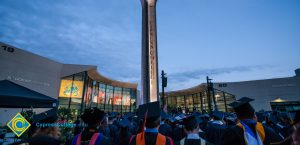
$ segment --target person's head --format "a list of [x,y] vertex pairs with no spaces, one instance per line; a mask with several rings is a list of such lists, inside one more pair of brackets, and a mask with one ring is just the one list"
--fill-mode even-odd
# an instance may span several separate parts
[[254,99],[249,98],[245,97],[242,98],[229,104],[229,106],[231,106],[234,110],[238,119],[240,120],[247,119],[256,119],[255,111],[254,109],[249,102],[253,101]]
[[106,121],[105,112],[100,110],[97,108],[90,108],[85,110],[83,115],[81,115],[81,119],[84,120],[82,121],[88,125],[88,128],[93,129],[97,129],[97,128],[102,126],[105,125]]
[[145,127],[148,128],[158,128],[160,125],[161,118],[160,115],[161,109],[160,111],[160,106],[159,102],[152,102],[150,103],[144,104],[139,106],[138,111],[138,116],[140,120],[145,120],[146,118],[146,122]]
[[218,120],[222,121],[224,117],[224,113],[219,111],[213,111],[213,114],[212,112],[211,116],[213,120]]
[[160,126],[160,122],[161,120],[159,116],[154,116],[156,117],[151,117],[147,118],[146,123],[146,128],[158,128]]
[[298,127],[294,132],[292,135],[292,141],[293,141],[292,145],[300,145],[300,128]]
[[187,118],[186,117],[183,121],[184,127],[184,129],[187,134],[192,133],[198,133],[199,131],[199,122],[198,122],[196,117],[195,116],[191,116]]
[[255,111],[250,104],[249,107],[247,109],[240,111],[238,111],[236,112],[237,118],[241,120],[246,119],[256,119]]
[[33,126],[34,130],[32,136],[36,136],[40,135],[54,137],[52,138],[59,139],[61,134],[59,127],[42,126],[41,124],[51,124],[56,123],[58,119],[57,110],[58,109],[52,109],[47,111],[33,116]]

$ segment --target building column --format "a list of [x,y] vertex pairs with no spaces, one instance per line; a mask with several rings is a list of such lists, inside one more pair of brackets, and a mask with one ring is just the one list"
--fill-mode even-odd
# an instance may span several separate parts
[[185,112],[187,110],[186,103],[186,96],[184,94],[184,104]]
[[229,111],[227,109],[227,105],[225,92],[222,92],[223,94],[224,103],[225,107],[225,112]]
[[104,112],[106,108],[107,96],[107,84],[103,84],[105,85],[105,93],[104,98],[105,96],[104,101]]
[[74,79],[74,73],[72,76],[72,82],[70,90],[71,90],[69,98],[68,107],[69,110],[71,105],[72,99],[72,95],[73,89],[74,85],[73,87]]
[[123,92],[124,90],[122,86],[121,91],[121,116],[123,112]]
[[115,87],[113,85],[113,95],[111,103],[111,109],[112,107],[111,112],[113,112],[114,106],[114,95]]
[[83,92],[82,97],[80,110],[80,114],[82,114],[84,106],[82,106],[86,103],[84,103],[84,99],[87,93],[86,90],[87,90],[88,80],[87,71],[85,71],[84,74],[84,79],[83,77],[84,81]]
[[201,111],[204,112],[203,107],[203,96],[201,91],[200,94],[200,101]]

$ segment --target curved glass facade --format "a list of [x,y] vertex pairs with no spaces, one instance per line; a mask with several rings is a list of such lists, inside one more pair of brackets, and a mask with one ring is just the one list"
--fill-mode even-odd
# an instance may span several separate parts
[[165,95],[166,97],[166,101],[168,109],[169,110],[182,110],[185,112],[197,111],[202,112],[209,112],[216,109],[220,111],[229,112],[233,110],[229,107],[226,105],[236,100],[234,95],[230,94],[226,92],[215,89],[213,89],[209,93],[207,88],[205,89],[199,89],[199,91],[193,91],[193,93],[189,92],[190,93],[184,93],[179,91],[177,92],[168,93],[168,91]]
[[62,107],[71,109],[73,115],[79,115],[85,108],[96,107],[105,111],[106,112],[118,112],[122,113],[129,112],[133,112],[136,108],[136,102],[137,88],[128,88],[117,86],[113,86],[113,85],[91,79],[87,74],[87,72],[82,72],[69,76],[65,77],[61,79],[61,83],[59,95],[59,107]]

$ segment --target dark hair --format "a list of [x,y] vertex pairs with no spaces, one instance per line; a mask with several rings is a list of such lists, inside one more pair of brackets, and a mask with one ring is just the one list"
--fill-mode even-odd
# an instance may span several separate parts
[[193,131],[194,129],[198,129],[197,128],[199,124],[198,125],[196,117],[192,116],[187,118],[184,120],[184,128],[188,131]]
[[101,110],[97,109],[99,108],[94,107],[94,108],[87,109],[85,110],[83,115],[81,115],[81,119],[82,119],[84,123],[89,124],[87,125],[93,127],[97,126],[97,124],[101,122],[105,117],[105,112]]
[[146,127],[149,128],[155,128],[159,126],[160,124],[160,117],[159,116],[157,117],[151,117],[147,118],[146,123]]
[[236,112],[237,118],[242,119],[251,119],[255,116],[255,112],[250,110],[249,111],[245,111],[238,113],[240,112]]

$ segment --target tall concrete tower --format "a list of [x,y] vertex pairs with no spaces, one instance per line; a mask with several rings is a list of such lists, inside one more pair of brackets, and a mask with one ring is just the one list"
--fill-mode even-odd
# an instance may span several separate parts
[[143,100],[142,104],[143,103],[158,101],[159,95],[158,90],[159,92],[158,85],[158,70],[157,49],[157,39],[156,18],[156,0],[141,0],[142,8],[142,59],[141,57],[142,62],[141,71],[142,69],[141,82],[141,96]]

